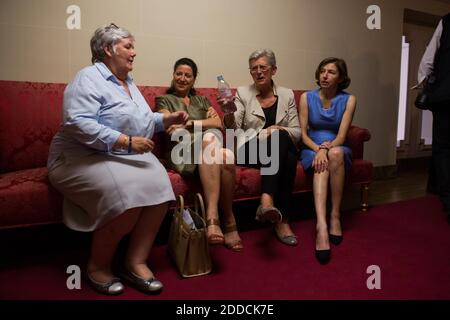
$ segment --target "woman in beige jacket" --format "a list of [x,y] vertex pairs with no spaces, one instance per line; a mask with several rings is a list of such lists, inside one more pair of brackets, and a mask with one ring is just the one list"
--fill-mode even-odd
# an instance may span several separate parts
[[[261,203],[257,210],[256,219],[260,221],[269,221],[274,223],[274,230],[277,237],[284,244],[294,246],[298,244],[297,239],[289,225],[288,208],[289,200],[294,185],[298,155],[297,146],[300,140],[300,125],[293,91],[276,85],[272,79],[277,71],[275,55],[271,49],[253,51],[249,58],[249,67],[254,83],[248,86],[238,87],[234,101],[237,111],[224,115],[224,127],[236,130],[237,141],[236,156],[238,165],[248,166],[261,168]],[[218,101],[224,111],[228,109],[226,104],[233,103],[219,98]]]

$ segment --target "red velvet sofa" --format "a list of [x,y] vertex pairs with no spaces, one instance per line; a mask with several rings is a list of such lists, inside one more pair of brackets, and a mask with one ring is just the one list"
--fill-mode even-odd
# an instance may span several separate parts
[[[49,184],[46,167],[49,145],[60,124],[63,94],[66,84],[60,84],[8,81],[0,81],[0,229],[12,228],[61,222],[62,196]],[[367,198],[368,187],[372,179],[373,166],[369,161],[363,160],[363,152],[364,142],[370,140],[370,134],[367,129],[351,126],[348,136],[349,143],[353,153],[353,165],[347,183],[361,185],[361,203],[363,211],[368,207]],[[255,169],[238,167],[236,179],[235,201],[259,198],[260,178],[259,171]],[[202,188],[196,179],[185,179],[173,171],[168,170],[175,194],[191,195]],[[313,178],[305,172],[299,162],[297,169],[294,192],[297,193],[311,191]],[[141,86],[140,90],[152,108],[156,96],[164,94],[166,87]],[[205,89],[199,88],[197,93],[207,96],[216,109],[216,89]],[[157,147],[154,152],[158,155],[162,155],[165,148],[161,134],[154,137]],[[294,91],[297,103],[303,91]]]

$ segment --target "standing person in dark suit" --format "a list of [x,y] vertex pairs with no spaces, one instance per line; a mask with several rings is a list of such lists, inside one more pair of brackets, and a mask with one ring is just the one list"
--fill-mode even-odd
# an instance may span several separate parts
[[434,183],[437,192],[443,205],[443,209],[447,216],[447,220],[450,224],[450,13],[443,17],[439,23],[420,63],[418,74],[418,82],[423,83],[425,79],[432,74],[434,78],[433,84],[429,86],[428,99],[427,103],[433,115],[432,152],[432,161],[431,165],[429,187]]

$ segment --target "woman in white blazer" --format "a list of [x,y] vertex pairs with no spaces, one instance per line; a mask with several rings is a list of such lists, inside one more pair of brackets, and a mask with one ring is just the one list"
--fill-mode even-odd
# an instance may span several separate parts
[[[256,219],[260,221],[268,221],[274,223],[274,230],[277,237],[283,244],[295,246],[299,243],[288,222],[288,204],[294,185],[298,155],[298,146],[301,134],[298,115],[293,91],[276,85],[272,79],[277,71],[276,60],[273,51],[268,49],[254,51],[249,58],[249,65],[250,73],[253,79],[253,85],[238,87],[234,101],[236,108],[236,112],[223,115],[225,128],[235,129],[237,138],[236,148],[237,164],[240,165],[261,168],[261,203],[257,210]],[[218,101],[224,111],[230,102],[219,98]]]

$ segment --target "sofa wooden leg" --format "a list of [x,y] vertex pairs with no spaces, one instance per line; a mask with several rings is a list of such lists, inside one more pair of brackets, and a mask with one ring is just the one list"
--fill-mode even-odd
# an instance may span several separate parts
[[368,202],[369,184],[362,184],[361,187],[361,205],[361,209],[363,212],[367,211],[369,206]]

